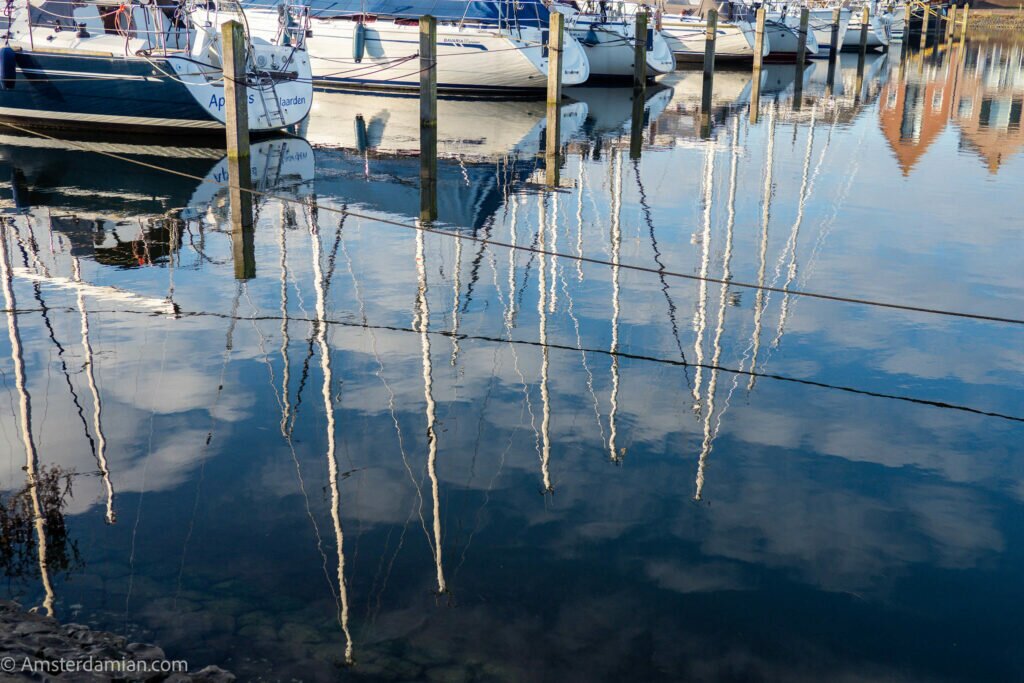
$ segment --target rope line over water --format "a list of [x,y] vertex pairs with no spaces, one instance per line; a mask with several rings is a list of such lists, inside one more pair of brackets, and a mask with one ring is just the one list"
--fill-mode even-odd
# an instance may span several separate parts
[[[778,374],[729,367],[712,363],[696,362],[595,347],[581,347],[573,345],[497,336],[457,333],[443,329],[429,329],[426,334],[466,341],[477,341],[600,355],[607,357],[639,361],[671,366],[700,368],[705,370],[726,372],[731,374],[768,379],[871,397],[947,409],[1024,424],[1024,417],[936,400],[881,392]],[[401,332],[419,335],[423,333],[421,329],[397,325],[373,324],[328,318],[282,316],[266,314],[247,316],[211,311],[191,311],[179,309],[174,317],[202,318],[207,317],[246,322],[276,321],[301,322],[371,330]],[[154,316],[153,312],[127,309],[91,309],[90,314],[116,314]],[[39,308],[20,308],[14,309],[0,309],[0,312],[20,315],[42,312]],[[48,310],[65,310],[69,312],[76,310],[71,307],[50,306]]]
[[[279,200],[337,214],[381,223],[415,231],[419,231],[538,255],[553,256],[579,262],[605,266],[687,280],[727,285],[733,287],[778,293],[815,299],[951,317],[1019,325],[1024,325],[1024,318],[1017,318],[912,305],[868,299],[861,297],[806,291],[745,282],[703,275],[696,275],[633,264],[615,263],[609,260],[567,253],[562,253],[529,245],[512,244],[507,242],[455,232],[421,224],[412,225],[395,220],[315,203],[305,202],[299,199],[251,188],[239,188],[253,196]],[[222,187],[229,187],[231,183],[220,183],[206,178],[106,151],[96,150],[81,146],[70,140],[64,140],[8,122],[0,122],[4,125],[24,133],[79,147],[80,150],[99,154],[139,166]]]

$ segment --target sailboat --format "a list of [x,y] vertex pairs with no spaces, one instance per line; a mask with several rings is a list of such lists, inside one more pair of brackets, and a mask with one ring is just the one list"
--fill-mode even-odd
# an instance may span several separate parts
[[[707,21],[702,15],[681,13],[663,13],[661,17],[661,31],[678,60],[693,61],[703,59],[706,47]],[[754,56],[755,41],[754,28],[750,21],[743,18],[730,20],[721,17],[716,23],[715,56],[716,60],[751,60]],[[770,37],[766,35],[762,47],[762,57],[768,55],[772,48]]]
[[[634,58],[636,42],[635,29],[635,11],[629,14],[624,3],[597,2],[587,0],[582,7],[561,3],[553,5],[554,9],[566,15],[566,29],[583,47],[590,65],[591,77],[604,78],[632,78],[634,73]],[[646,76],[651,78],[671,72],[676,66],[671,48],[662,33],[655,31],[653,25],[647,30],[646,43]]]
[[[770,41],[771,51],[767,58],[773,61],[792,61],[796,59],[799,48],[800,16],[798,11],[795,15],[790,8],[784,7],[779,10],[770,10],[766,12],[765,29],[765,38]],[[809,30],[806,37],[805,50],[805,55],[809,58],[816,56],[820,52],[816,32]]]
[[[119,131],[143,129],[223,130],[226,117],[220,24],[202,20],[204,10],[181,7],[170,13],[156,4],[103,5],[87,0],[11,0],[8,26],[0,53],[0,118],[29,119],[56,127],[115,128]],[[249,130],[255,132],[282,129],[304,120],[313,101],[309,58],[301,47],[274,44],[252,35],[247,41],[246,82]],[[217,15],[225,20],[238,19],[245,25],[245,18],[238,7],[224,7]]]
[[[418,19],[427,14],[437,19],[437,84],[440,91],[499,93],[539,91],[547,88],[549,9],[539,0],[481,0],[470,2],[459,0],[411,0],[403,3],[392,0],[311,0],[305,42],[311,58],[313,77],[319,87],[370,87],[389,90],[418,89],[420,80]],[[562,83],[567,86],[585,82],[591,73],[583,48],[571,35],[564,36]],[[274,40],[279,34],[277,9],[254,3],[246,5],[251,28],[256,34]]]
[[[794,13],[787,5],[765,7],[764,41],[770,45],[770,51],[763,55],[767,61],[792,61],[796,58],[799,47],[799,12]],[[756,21],[755,7],[760,7],[748,0],[743,2],[729,2],[725,5],[727,16],[744,18],[752,27]],[[805,56],[814,56],[818,51],[818,44],[814,32],[808,31],[805,48]]]
[[[867,39],[867,45],[868,49],[887,48],[891,39],[890,29],[893,19],[892,15],[887,13],[877,13],[874,9],[870,12]],[[856,8],[848,24],[846,33],[843,43],[844,49],[859,49],[862,25],[860,8]]]
[[[809,7],[809,29],[813,34],[818,45],[818,51],[813,57],[827,58],[832,48],[832,28],[834,16],[834,9],[830,7]],[[851,19],[851,10],[847,7],[840,8],[837,51],[842,49],[847,35],[848,26]]]

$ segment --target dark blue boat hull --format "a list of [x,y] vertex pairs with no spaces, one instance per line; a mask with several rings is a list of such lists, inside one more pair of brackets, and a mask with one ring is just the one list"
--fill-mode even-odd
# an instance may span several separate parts
[[107,127],[125,130],[184,130],[188,132],[223,130],[220,123],[198,103],[184,84],[168,75],[175,71],[167,60],[155,57],[150,60],[109,56],[97,56],[26,50],[16,53],[16,74],[11,87],[0,90],[0,118],[7,120],[32,120],[35,124],[53,127]]

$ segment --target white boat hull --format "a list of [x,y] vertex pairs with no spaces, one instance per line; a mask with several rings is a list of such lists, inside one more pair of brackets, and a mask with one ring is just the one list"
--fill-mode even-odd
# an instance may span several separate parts
[[[635,25],[627,21],[602,21],[596,15],[575,14],[567,16],[567,30],[583,48],[589,62],[591,76],[605,78],[631,78],[634,73]],[[671,72],[676,67],[673,55],[665,38],[655,30],[648,33],[653,36],[653,43],[646,52],[646,76],[653,77]],[[561,12],[564,6],[559,6]]]
[[[867,47],[871,49],[884,48],[888,46],[890,41],[890,31],[891,15],[871,15],[869,22],[867,41]],[[847,49],[859,49],[862,23],[859,14],[855,12],[849,23],[843,45]]]
[[[704,59],[707,26],[704,20],[698,17],[674,15],[664,17],[662,21],[662,33],[673,53],[684,60]],[[716,59],[754,59],[754,29],[746,20],[727,23],[719,22],[716,28],[715,49]],[[770,41],[766,35],[764,42],[762,56],[769,54],[771,47]]]
[[[833,8],[821,8],[819,9],[811,9],[809,15],[809,27],[815,38],[818,45],[818,50],[814,57],[827,57],[832,48],[832,34]],[[840,12],[837,50],[842,50],[851,16],[851,9],[843,8]]]
[[[766,58],[772,61],[785,61],[794,60],[798,52],[799,42],[799,18],[777,12],[770,12],[766,15],[765,34],[770,43],[770,51]],[[808,31],[805,47],[805,56],[812,57],[818,53],[818,44],[813,31]]]
[[[126,37],[88,30],[90,20],[100,21],[95,5],[76,9],[84,31],[59,30],[54,18],[43,24],[43,15],[34,17],[30,23],[24,10],[11,17],[9,44],[15,51],[15,78],[0,98],[0,117],[30,119],[61,127],[154,129],[223,130],[227,113],[221,64],[221,35],[209,26],[184,36],[179,47],[172,43],[161,22],[166,17],[153,6],[137,6],[133,11],[140,27],[148,15],[155,30],[138,31]],[[306,50],[274,45],[260,38],[251,38],[245,91],[250,132],[274,131],[298,124],[309,114],[313,96],[310,62]]]
[[[374,17],[364,23],[364,51],[361,58],[355,58],[354,45],[358,22],[350,17],[311,19],[312,34],[304,41],[310,57],[314,82],[319,86],[337,87],[356,86],[390,89],[418,89],[420,84],[419,47],[419,28],[416,22]],[[543,90],[547,84],[548,61],[541,30],[529,26],[510,32],[488,27],[437,22],[437,88],[446,91],[520,91]],[[563,56],[562,85],[582,84],[590,75],[589,64],[581,46],[570,36],[566,36]],[[247,10],[251,29],[260,36],[277,30],[277,15],[273,12]]]

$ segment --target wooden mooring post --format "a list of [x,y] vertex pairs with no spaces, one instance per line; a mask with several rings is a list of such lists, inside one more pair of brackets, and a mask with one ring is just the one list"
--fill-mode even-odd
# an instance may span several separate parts
[[951,42],[953,40],[954,30],[956,24],[957,10],[956,4],[951,4],[947,17],[945,39],[947,43]]
[[830,41],[829,62],[829,68],[832,69],[837,59],[840,40],[840,31],[841,9],[837,7],[833,10]]
[[902,46],[901,51],[902,55],[906,55],[909,46],[913,35],[913,25],[914,5],[912,0],[908,0],[903,3],[904,15],[904,28],[902,40]]
[[564,33],[564,15],[558,12],[552,12],[550,16],[548,44],[548,72],[546,113],[547,123],[545,153],[545,184],[552,188],[560,184],[560,149],[561,139],[560,132]]
[[246,39],[244,29],[240,22],[233,20],[224,23],[221,27],[221,34],[223,46],[223,60],[225,122],[227,134],[227,151],[229,157],[250,157],[250,150],[246,80]]
[[246,57],[247,53],[245,30],[240,22],[232,20],[224,23],[221,28],[223,59],[225,125],[229,180],[229,207],[231,220],[234,272],[236,279],[249,279],[255,277],[255,266],[252,183],[251,177]]
[[862,8],[861,17],[861,26],[859,48],[859,52],[862,61],[866,54],[869,30],[870,26],[870,8],[866,5]]
[[638,10],[635,17],[634,66],[630,141],[630,159],[636,160],[641,158],[642,152],[644,121],[644,110],[647,80],[646,54],[648,50],[647,35],[648,15],[644,12]]
[[420,220],[427,222],[437,220],[437,26],[435,17],[427,15],[419,19],[420,63]]
[[648,49],[647,40],[648,14],[638,9],[635,16],[634,64],[633,83],[634,91],[642,94],[646,91],[647,75],[646,54]]
[[926,4],[922,4],[922,13],[921,30],[919,44],[918,46],[920,50],[924,50],[927,44],[928,31],[930,16],[930,7]]
[[709,9],[706,16],[706,34],[705,51],[703,65],[703,75],[701,109],[701,136],[707,138],[710,134],[710,119],[714,77],[717,30],[717,10]]
[[759,117],[759,105],[761,84],[766,10],[760,7],[756,13],[754,56],[752,78],[752,89],[750,111],[750,122],[756,124]]
[[963,8],[963,15],[960,32],[959,41],[961,45],[965,43],[968,27],[969,12],[970,6],[968,2]]
[[801,8],[799,25],[797,55],[794,78],[794,88],[793,111],[799,111],[802,104],[802,95],[804,76],[804,71],[806,64],[806,46],[809,27],[809,9],[805,7]]
[[632,103],[630,143],[630,151],[629,155],[631,160],[635,160],[640,159],[642,154],[643,136],[645,125],[645,96],[643,91],[634,90],[633,94]]

